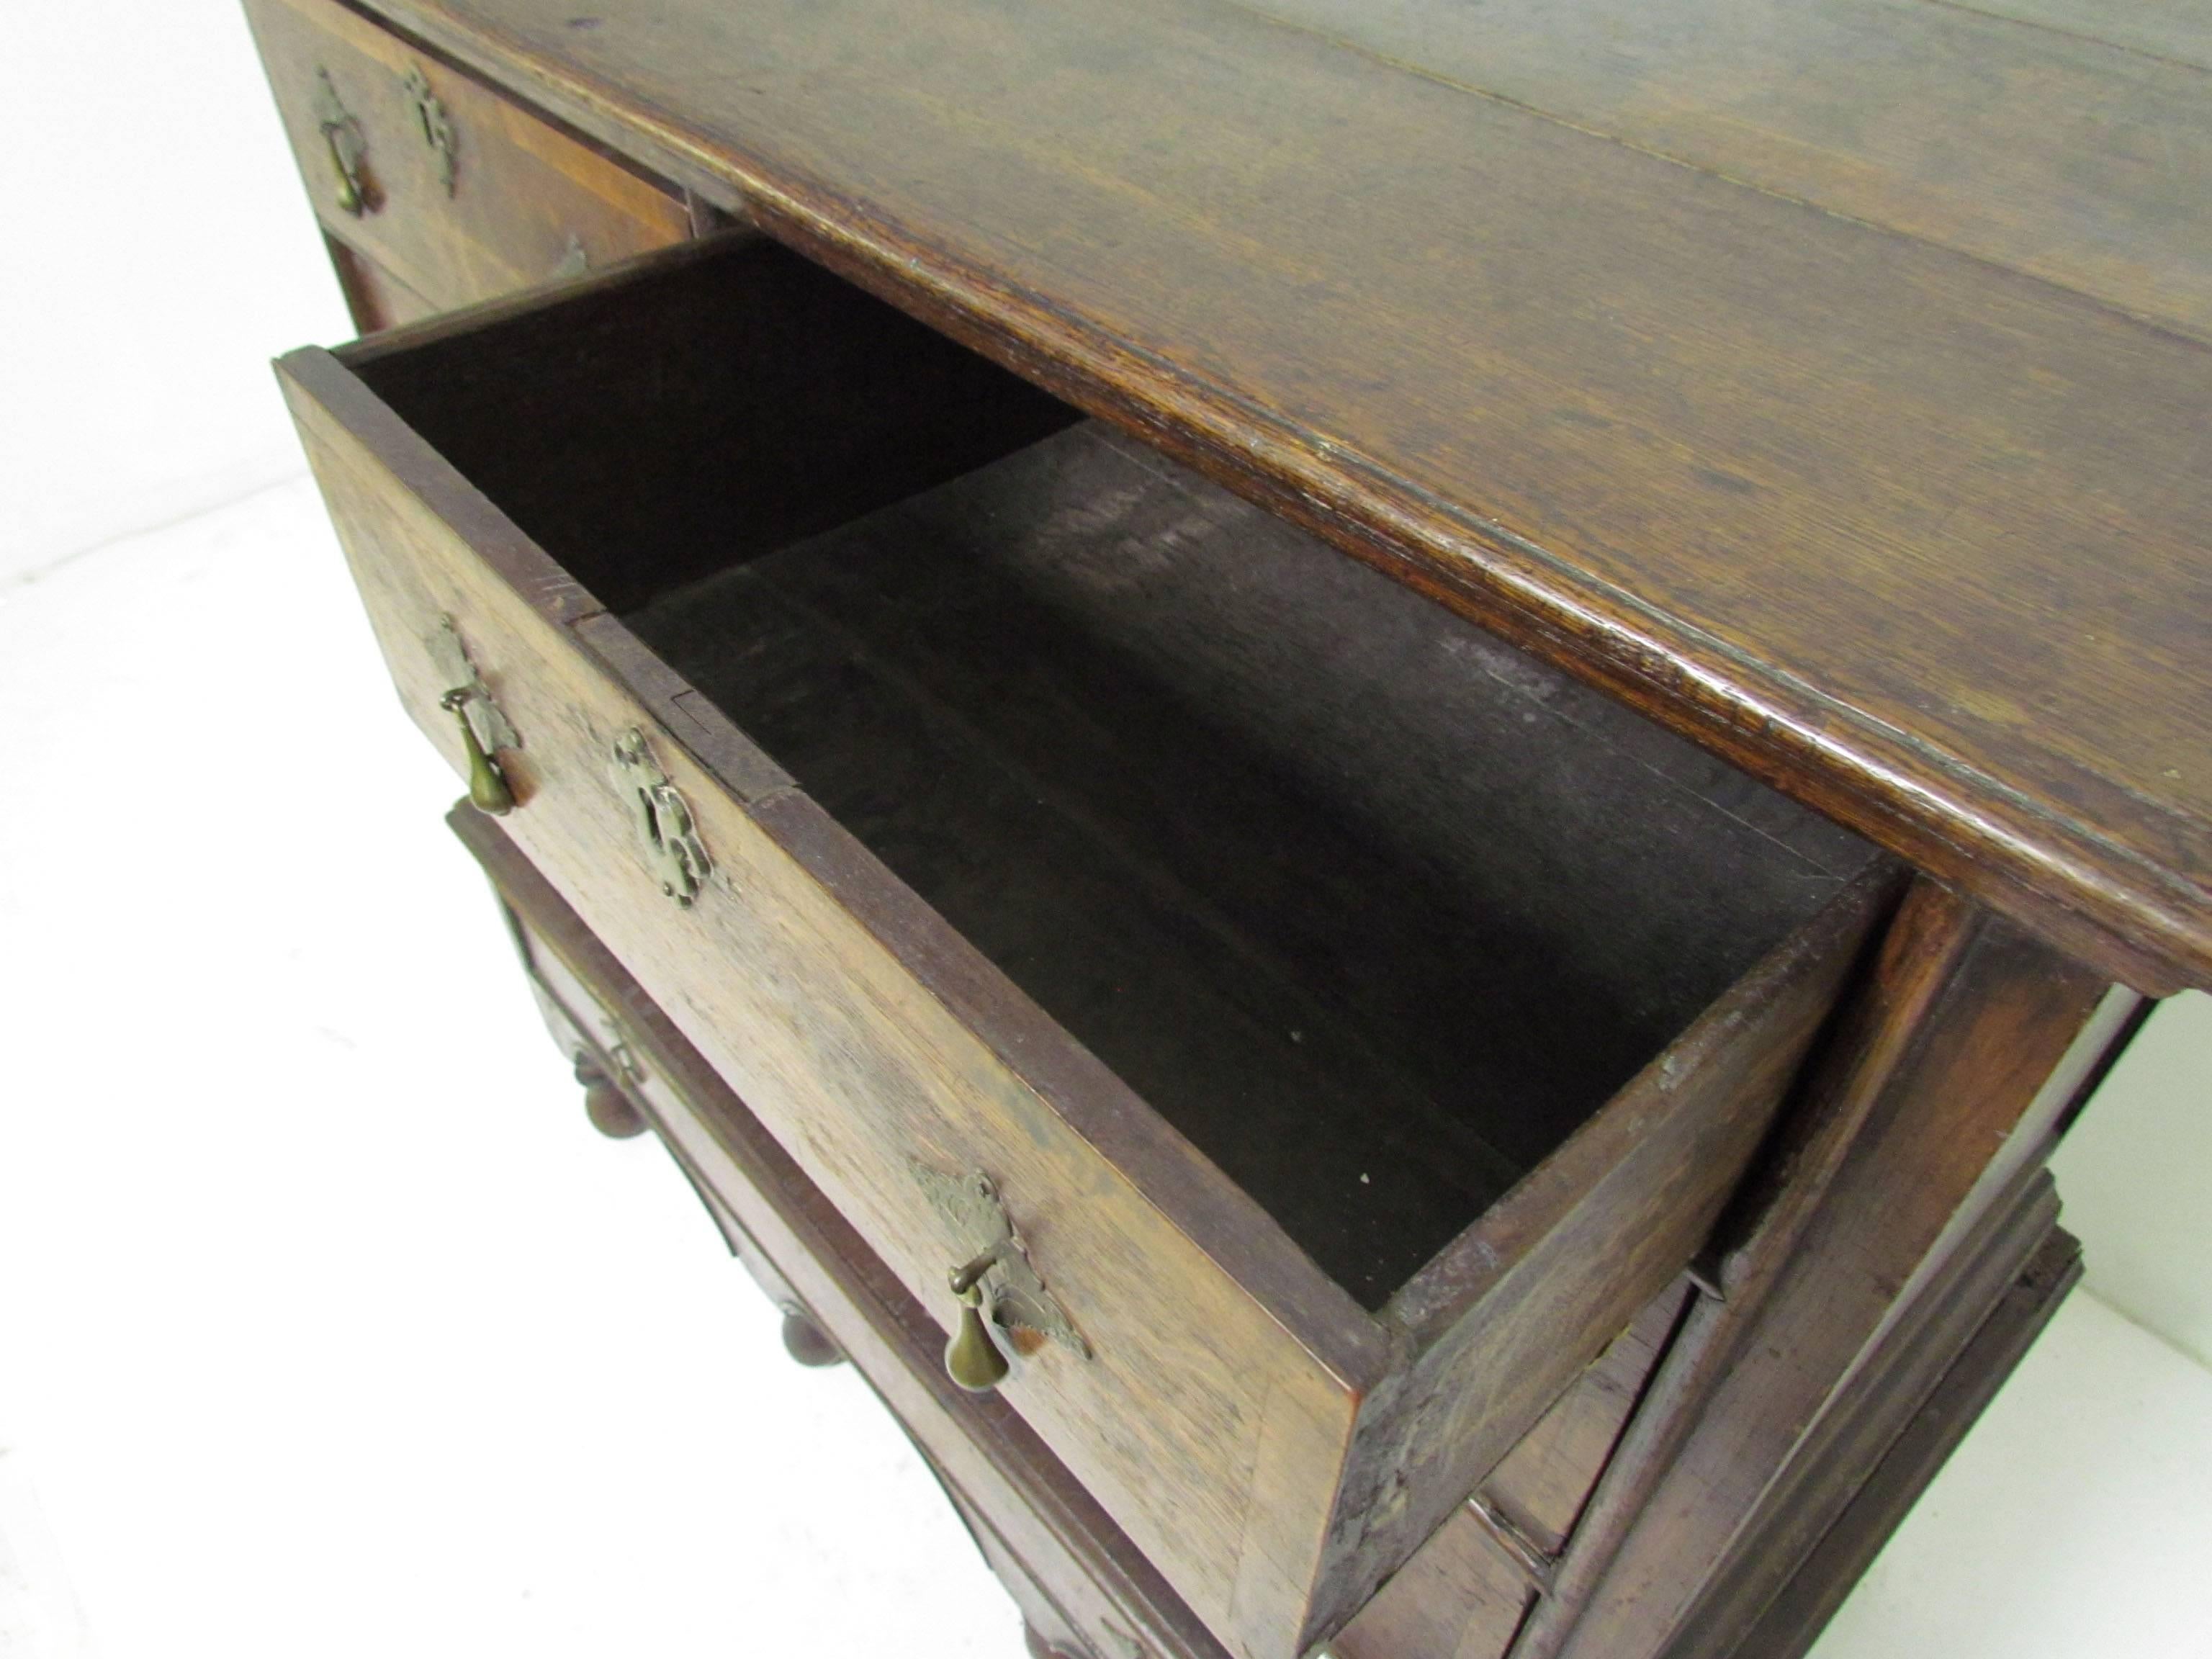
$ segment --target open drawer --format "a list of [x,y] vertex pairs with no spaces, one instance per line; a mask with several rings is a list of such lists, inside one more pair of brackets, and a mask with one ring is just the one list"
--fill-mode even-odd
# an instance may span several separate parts
[[1010,1401],[1235,1652],[1288,1659],[1339,1626],[1707,1239],[1886,897],[1889,872],[1866,847],[1385,578],[1061,404],[770,241],[739,236],[673,251],[556,291],[283,360],[280,374],[405,707],[459,769],[484,748],[514,799],[506,830],[915,1293],[956,1323],[949,1272],[982,1255]]

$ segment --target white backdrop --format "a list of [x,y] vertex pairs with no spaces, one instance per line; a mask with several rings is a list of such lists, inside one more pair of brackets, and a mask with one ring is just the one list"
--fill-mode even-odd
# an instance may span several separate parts
[[[471,1601],[485,1580],[453,1559],[413,1607],[407,1584],[372,1584],[332,1566],[310,1531],[323,1517],[270,1512],[235,1494],[203,1512],[192,1494],[216,1492],[231,1468],[272,1503],[323,1502],[319,1483],[292,1477],[321,1435],[356,1445],[293,1400],[283,1421],[295,1453],[268,1441],[268,1419],[239,1407],[206,1352],[211,1336],[173,1310],[179,1297],[204,1297],[224,1341],[261,1331],[263,1308],[224,1296],[192,1252],[213,1238],[212,1261],[233,1267],[263,1258],[251,1210],[275,1134],[291,1119],[295,1092],[322,1073],[258,1074],[242,1085],[222,1050],[191,1052],[196,1019],[238,1016],[207,979],[192,933],[219,933],[240,915],[219,901],[222,884],[270,880],[269,865],[240,854],[210,774],[188,762],[210,732],[252,730],[251,656],[257,629],[283,631],[272,660],[288,661],[328,699],[326,728],[343,727],[364,757],[357,783],[374,804],[337,820],[347,855],[398,884],[388,894],[360,891],[329,915],[306,906],[317,874],[303,847],[289,848],[301,896],[258,903],[263,933],[232,940],[240,973],[273,960],[293,980],[275,1051],[325,1066],[327,1083],[368,1066],[408,1076],[432,1041],[397,1028],[435,1018],[435,986],[409,986],[429,916],[453,914],[455,949],[500,973],[489,914],[434,822],[452,784],[422,754],[376,681],[375,666],[309,492],[267,361],[296,344],[343,339],[349,328],[234,0],[73,0],[12,7],[0,58],[0,707],[19,750],[30,725],[44,746],[0,775],[0,1040],[40,1062],[0,1095],[0,1651],[12,1655],[5,1615],[11,1581],[53,1574],[9,1461],[9,1403],[40,1390],[57,1425],[46,1506],[102,1601],[115,1651],[161,1652],[164,1622],[191,1611],[218,1622],[255,1582],[245,1550],[276,1551],[296,1588],[230,1652],[338,1652],[349,1646],[284,1620],[346,1619],[328,1597],[376,1593],[379,1651],[419,1614],[424,1651],[497,1650],[503,1632],[551,1630]],[[2155,1021],[2058,1160],[2069,1224],[2088,1243],[2091,1286],[2112,1306],[2200,1363],[2212,1357],[2212,1001],[2198,995],[2177,1001]],[[1958,1610],[1961,1632],[1984,1616],[1952,1595],[1929,1552],[1966,1548],[2010,1505],[2034,1517],[2018,1552],[1992,1553],[1990,1596],[2033,1610],[2037,1593],[2065,1600],[2065,1552],[2039,1566],[2033,1551],[2055,1536],[2014,1479],[2033,1442],[1966,1459],[1936,1490],[1953,1494],[1954,1539],[1933,1498],[1822,1652],[1840,1658],[1897,1650],[1898,1633],[1928,1632],[1937,1605]],[[932,1644],[896,1637],[922,1593],[915,1564],[937,1560],[934,1583],[976,1571],[934,1493],[902,1490],[921,1477],[849,1377],[829,1382],[885,1443],[847,1466],[846,1507],[872,1506],[876,1534],[823,1512],[824,1563],[802,1581],[803,1551],[769,1589],[830,1598],[911,1655]],[[374,1232],[395,1193],[422,1175],[410,1142],[379,1125],[366,1163],[333,1152],[315,1206],[286,1202],[287,1315],[304,1319],[326,1345],[351,1340],[357,1317],[385,1317],[379,1335],[404,1334],[411,1312],[332,1299],[382,1282]],[[197,825],[197,851],[82,892],[81,848],[48,787],[57,775],[161,746],[161,765],[132,767],[133,787],[163,811]],[[514,1224],[608,1210],[672,1264],[710,1249],[671,1176],[597,1146],[543,1147],[546,1196],[534,1208],[520,1199]],[[439,1316],[465,1324],[471,1285],[483,1297],[535,1298],[551,1310],[538,1337],[572,1367],[599,1349],[560,1350],[557,1283],[516,1284],[547,1261],[583,1275],[605,1244],[477,1255],[466,1228],[489,1224],[487,1196],[460,1188],[447,1194],[471,1263]],[[2164,1456],[2184,1431],[2162,1429],[2156,1446],[2130,1448],[2131,1401],[2145,1398],[2112,1346],[2136,1339],[2088,1333],[2038,1355],[2045,1367],[2096,1370],[2097,1386],[2036,1397],[2083,1401],[2113,1438],[2082,1465],[2083,1480],[2107,1476],[2130,1456]],[[142,1168],[131,1204],[104,1210],[106,1168],[127,1133],[95,1115],[116,1103],[101,1091],[136,1091],[118,1122],[170,1133],[181,1112],[233,1107],[232,1132],[210,1159],[204,1142],[180,1134],[171,1150],[215,1185],[204,1199],[175,1190],[170,1170]],[[771,1483],[800,1479],[813,1462],[805,1446],[778,1445],[775,1425],[815,1408],[821,1378],[763,1383],[767,1418],[757,1425],[720,1423],[696,1449],[702,1462]],[[567,1089],[516,991],[493,1065],[469,1046],[483,1090],[508,1077],[548,1097]],[[228,651],[224,667],[203,670],[193,641],[173,637],[194,582],[240,580],[240,592],[262,595],[268,614],[230,618],[204,653]],[[318,997],[386,999],[393,1046],[358,1060],[329,1051]],[[560,1495],[526,1480],[515,1492],[516,1577],[590,1559],[563,1554],[547,1505]],[[2142,1528],[2166,1540],[2203,1536],[2203,1517],[2177,1529],[2176,1504],[2212,1492],[2212,1468],[2172,1474]],[[679,1469],[686,1421],[704,1424],[721,1385],[695,1377],[640,1449],[660,1443]],[[640,1355],[666,1324],[619,1285],[596,1284],[583,1322],[614,1321],[627,1308]],[[346,1549],[407,1525],[410,1498],[387,1479],[376,1508],[331,1532]],[[409,1439],[433,1474],[467,1438],[439,1439],[438,1396],[408,1395]],[[743,1386],[748,1361],[688,1332],[669,1353]],[[2112,1577],[2064,1604],[2094,1621],[2107,1598],[2139,1608],[2156,1588]],[[2072,1489],[2063,1505],[2079,1519],[2108,1501],[2118,1540],[2139,1529],[2127,1494]],[[54,684],[92,664],[108,678],[111,715]],[[185,995],[193,1012],[134,1029],[135,997]],[[161,545],[132,535],[263,490],[267,500],[167,532]],[[529,1102],[496,1134],[478,1127],[484,1160],[511,1156]],[[993,1644],[1018,1651],[1002,1602],[975,1612]],[[855,1549],[898,1552],[906,1576],[884,1582]],[[2038,1653],[2084,1653],[2052,1613]],[[683,1571],[757,1585],[738,1562],[693,1562]],[[520,1470],[560,1431],[501,1443]],[[330,1466],[364,1482],[382,1478],[356,1446]],[[623,1477],[619,1442],[601,1435],[598,1479]],[[504,1490],[491,1474],[471,1497],[494,1525]],[[379,1386],[404,1388],[416,1357],[388,1358]],[[434,1251],[418,1240],[415,1266],[428,1294],[440,1278]],[[609,1571],[635,1572],[641,1594],[675,1595],[628,1557]],[[963,1651],[957,1620],[930,1613],[945,1651]],[[2028,1415],[2036,1437],[2068,1433],[2067,1413]],[[228,1446],[187,1448],[196,1423],[216,1422]],[[331,1402],[343,1414],[377,1408],[374,1390]],[[318,1132],[343,1149],[353,1131],[326,1113]],[[2029,1629],[1976,1652],[2027,1654]],[[43,945],[82,962],[82,977],[62,977]],[[174,1375],[191,1374],[192,1411],[175,1409]],[[618,1584],[588,1600],[596,1618],[628,1594]],[[765,1355],[771,1340],[757,1318],[742,1340]],[[68,798],[70,813],[112,798],[94,789]],[[137,1052],[155,1028],[179,1055]],[[700,1627],[668,1601],[664,1632]],[[315,1388],[337,1387],[352,1362],[313,1376]],[[132,1322],[155,1322],[163,1344],[128,1334]],[[363,1085],[349,1099],[363,1113],[380,1097]],[[344,1040],[369,1041],[368,1025]]]
[[336,342],[350,332],[236,0],[73,0],[9,5],[0,69],[0,581],[105,540],[235,497],[302,469],[266,362],[298,343]]

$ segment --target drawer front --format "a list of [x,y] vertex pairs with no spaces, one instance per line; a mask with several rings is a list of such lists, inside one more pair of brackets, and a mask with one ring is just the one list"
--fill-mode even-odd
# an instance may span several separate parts
[[448,825],[488,875],[527,946],[530,971],[562,982],[562,996],[602,1010],[598,1023],[630,1044],[659,1133],[733,1237],[761,1253],[745,1262],[776,1299],[805,1305],[892,1411],[981,1533],[995,1534],[1013,1559],[991,1559],[1019,1600],[1038,1585],[1048,1591],[1049,1609],[1024,1601],[1024,1610],[1085,1634],[1068,1652],[1109,1659],[1224,1659],[1223,1651],[1068,1475],[996,1398],[961,1394],[942,1374],[940,1334],[774,1140],[548,884],[495,823],[463,804],[448,814]]
[[247,0],[246,9],[314,210],[327,233],[369,258],[398,284],[441,310],[466,305],[688,239],[691,226],[685,204],[474,81],[327,0]]
[[436,313],[441,307],[406,287],[374,262],[332,236],[325,239],[356,327],[363,336],[419,320]]
[[[465,750],[432,641],[448,616],[524,747],[501,757],[519,804],[502,826],[916,1296],[951,1324],[947,1272],[970,1248],[927,1178],[982,1170],[994,1179],[1043,1280],[1091,1352],[1041,1343],[1001,1391],[1201,1616],[1239,1652],[1279,1659],[1296,1651],[1363,1385],[1322,1362],[1279,1313],[1307,1292],[1272,1285],[1267,1307],[1246,1279],[1284,1271],[1279,1261],[1226,1264],[1165,1218],[1156,1194],[1171,1185],[1177,1214],[1212,1213],[1260,1236],[1271,1227],[1250,1200],[1185,1147],[1178,1166],[1131,1171],[1096,1145],[1097,1102],[1136,1115],[1148,1109],[1000,981],[993,970],[720,718],[698,716],[678,685],[659,696],[623,630],[332,360],[306,353],[286,362],[286,389],[404,706],[459,771]],[[635,729],[689,807],[713,872],[688,908],[665,897],[609,763],[616,739]],[[1370,1379],[1382,1358],[1346,1297],[1340,1351],[1362,1354]],[[1061,1109],[1079,1092],[1090,1104],[1092,1133],[1078,1133]]]
[[[1880,860],[1820,866],[1781,837],[1810,833],[1719,785],[1649,767],[1648,732],[1594,733],[1478,661],[1465,669],[1449,732],[1553,726],[1503,763],[1572,767],[1577,787],[1465,854],[1486,878],[1589,807],[1583,760],[1613,786],[1672,779],[1706,804],[1680,821],[1674,785],[1602,798],[1650,802],[1667,835],[1585,838],[1566,866],[1704,917],[1711,881],[1767,882],[1756,936],[1659,953],[1696,980],[1649,1022],[1674,1034],[1654,1054],[1606,1000],[1653,981],[1553,976],[1542,1006],[1441,970],[1476,1037],[1450,1063],[1479,1063],[1486,1030],[1530,1048],[1533,1062],[1494,1081],[1498,1101],[1556,1110],[1560,1043],[1652,1057],[1503,1191],[1462,1189],[1468,1219],[1371,1315],[1299,1244],[1373,1201],[1411,1205],[1405,1158],[1370,1188],[1364,1143],[1331,1137],[1346,1110],[1420,1149],[1444,1122],[1382,1109],[1395,1042],[1336,1059],[1310,1103],[1273,1057],[1305,1036],[1302,1005],[1198,1001],[1191,1022],[1160,997],[1114,1007],[1181,1044],[1157,1064],[1136,1050],[1148,1103],[1037,1005],[1066,1008],[1079,1030],[1095,988],[1119,995],[1154,959],[1083,923],[1154,878],[1142,860],[1089,871],[1066,909],[1058,888],[1012,884],[1071,845],[1033,835],[1024,803],[1054,783],[1023,766],[1106,767],[1128,802],[1076,799],[1115,838],[1160,823],[1273,833],[1284,820],[1249,796],[1148,789],[1154,702],[1085,751],[1033,751],[1024,728],[1012,764],[963,771],[903,716],[866,727],[868,685],[842,665],[749,646],[745,611],[702,610],[703,575],[799,548],[902,628],[930,621],[929,507],[957,479],[980,522],[1092,535],[1066,555],[1095,586],[1092,555],[1194,520],[1235,526],[1234,557],[1264,557],[1265,515],[1191,479],[1133,540],[1089,507],[1146,495],[1155,474],[1107,456],[1024,385],[761,236],[731,236],[664,252],[599,278],[282,365],[296,417],[407,708],[458,766],[465,729],[441,702],[480,679],[522,736],[500,744],[516,799],[511,836],[925,1307],[953,1322],[948,1273],[990,1243],[959,1183],[987,1174],[1070,1327],[1066,1346],[1034,1334],[1004,1394],[1229,1648],[1252,1659],[1292,1659],[1332,1633],[1437,1529],[1571,1382],[1708,1242],[1893,884]],[[961,613],[938,638],[950,661],[983,671],[927,716],[987,724],[986,696],[1103,717],[1115,704],[1087,674],[1024,702],[1026,665],[1001,679],[986,647],[1033,611]],[[1176,997],[1284,971],[1324,1009],[1346,983],[1265,953],[1223,957],[1164,982]],[[1170,1127],[1227,1112],[1277,1166],[1246,1161],[1274,1215]],[[1399,659],[1443,612],[1387,587],[1405,609],[1347,616]],[[1222,703],[1273,708],[1314,659],[1295,643]],[[824,793],[805,794],[684,674],[758,721]],[[1589,905],[1561,915],[1565,949],[1613,951],[1617,917]],[[1275,572],[1310,600],[1351,568],[1311,545]],[[946,902],[942,915],[890,872],[823,805],[834,805]],[[1198,890],[1159,923],[1174,972],[1178,939],[1221,921]],[[532,538],[543,536],[671,654],[655,656]],[[1259,896],[1280,915],[1332,867],[1309,860]],[[969,878],[1027,907],[1010,930],[959,890]],[[1198,1027],[1219,1008],[1267,1037],[1217,1048]],[[1431,744],[1378,795],[1468,758]],[[1342,1187],[1319,1198],[1266,1184],[1291,1165]],[[945,915],[1030,972],[1034,1001]],[[824,528],[873,522],[885,561]],[[1017,466],[1018,513],[972,499],[1003,486]],[[759,695],[715,678],[732,661],[759,670]],[[669,594],[694,628],[689,641],[653,614]],[[939,691],[919,678],[898,695],[930,704]],[[955,874],[911,861],[915,837]],[[778,706],[811,698],[797,733]],[[881,801],[921,817],[873,822]]]

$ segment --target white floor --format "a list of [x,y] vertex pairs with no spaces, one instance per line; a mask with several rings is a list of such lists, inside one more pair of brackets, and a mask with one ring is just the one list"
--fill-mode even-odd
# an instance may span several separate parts
[[[1018,1622],[919,1462],[855,1376],[792,1366],[766,1309],[652,1143],[599,1140],[538,1024],[480,884],[438,821],[456,786],[393,706],[312,488],[296,479],[222,510],[86,555],[0,594],[0,1035],[9,1057],[0,1119],[0,1656],[273,1659],[362,1654],[1005,1656],[1021,1654]],[[1822,1641],[1820,1659],[2153,1659],[2212,1654],[2212,1373],[2096,1298],[2078,1294]],[[2212,1267],[2129,1212],[2127,1179],[2092,1206],[2140,1317],[2202,1287]],[[2209,1170],[2136,1151],[2198,1231]],[[2179,1086],[2203,1094],[2203,1048],[2182,1046]]]

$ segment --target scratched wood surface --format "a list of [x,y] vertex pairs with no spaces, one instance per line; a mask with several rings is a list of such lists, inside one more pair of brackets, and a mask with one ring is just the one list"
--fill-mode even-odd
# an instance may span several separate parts
[[[1905,1299],[1964,1244],[1960,1225],[2009,1195],[2047,1153],[2051,1125],[2105,1041],[2092,1019],[2108,1000],[2108,987],[1996,918],[1959,907],[1919,960],[1890,963],[1907,980],[1930,977],[1893,1007],[1911,1022],[1908,1040],[1880,1018],[1855,1029],[1858,1054],[1838,1057],[1837,1082],[1854,1089],[1859,1060],[1872,1060],[1874,1090],[1863,1125],[1783,1259],[1750,1270],[1771,1279],[1723,1352],[1730,1357],[1702,1383],[1679,1444],[1652,1459],[1654,1478],[1589,1595],[1572,1598],[1529,1644],[1530,1653],[1590,1659],[1657,1654],[1700,1591],[1757,1528],[1757,1518],[1830,1396],[1907,1309]],[[1695,1364],[1702,1353],[1693,1324],[1670,1363]]]
[[[2203,67],[2062,30],[2031,29],[1973,6],[1905,0],[1697,0],[1666,7],[1598,0],[1564,6],[1540,0],[1249,0],[1252,9],[1701,169],[2045,278],[2143,318],[2212,339],[2212,84]],[[2184,7],[2161,10],[2179,24]]]
[[[369,260],[368,277],[399,303],[380,307],[372,318],[380,327],[483,300],[688,239],[693,226],[681,194],[651,182],[440,60],[403,42],[331,0],[246,0],[246,10],[309,196],[327,236]],[[366,145],[364,211],[349,214],[336,204],[337,178],[318,101],[319,77],[325,75]],[[453,187],[448,191],[406,82],[421,71],[449,120],[453,148]]]
[[[496,576],[313,398],[294,404],[404,702],[451,758],[459,751],[423,636],[442,613],[455,616],[528,747],[506,758],[520,800],[513,836],[887,1261],[912,1294],[951,1322],[945,1272],[974,1251],[939,1211],[915,1169],[988,1170],[1000,1184],[1042,1274],[1093,1351],[1089,1358],[1047,1345],[1001,1390],[1207,1622],[1253,1655],[1288,1655],[1358,1389],[1369,1381],[1382,1346],[1349,1298],[1296,1259],[1279,1271],[1313,1280],[1303,1331],[1295,1308],[1267,1307],[1161,1212],[1159,1200],[1069,1125],[1052,1102],[1070,1085],[1104,1111],[1139,1120],[1142,1108],[1080,1051],[1052,1054],[1048,1029],[984,1036],[923,988],[908,957],[927,919],[905,919],[904,952],[885,947],[884,916],[857,919],[846,903],[866,896],[867,871],[822,866],[840,851],[834,825],[756,762],[763,790],[750,805],[665,735],[674,708],[647,708],[564,637],[561,621]],[[718,873],[690,911],[659,896],[605,768],[608,744],[631,726],[652,732],[655,755],[691,805]],[[1153,1137],[1205,1194],[1190,1206],[1235,1224],[1234,1259],[1255,1260],[1279,1237],[1254,1206],[1152,1120]]]
[[[554,0],[386,0],[379,8],[609,141],[621,143],[853,275],[1621,695],[2145,989],[2212,979],[2212,585],[2203,550],[2212,507],[2212,352],[2160,294],[2212,260],[2201,191],[2173,198],[2161,159],[2129,169],[2124,134],[2096,150],[2099,198],[2133,199],[2170,246],[2166,276],[2120,295],[2013,268],[1943,232],[1901,228],[1735,177],[1721,153],[1662,155],[1375,50],[1213,0],[1048,0],[1011,16],[977,0],[882,0],[829,10],[790,0],[576,6]],[[1982,94],[1923,112],[1929,142],[2025,244],[2102,258],[2109,245],[2000,172],[2069,155],[2014,140],[2009,105]],[[1857,95],[1876,113],[1904,96],[1886,9],[1842,23],[1835,1],[1775,13],[1771,33],[1843,38],[1870,67]],[[2057,35],[1992,20],[1970,61],[1984,77]],[[1421,19],[1421,52],[1439,60],[1480,26],[1472,7]],[[1883,198],[1911,196],[1909,169],[1842,149]],[[2081,73],[2048,70],[2051,120],[2069,118]],[[1507,70],[1555,52],[1542,31],[1498,54]]]
[[588,1018],[626,1042],[641,1073],[635,1085],[663,1140],[726,1233],[740,1234],[837,1343],[949,1484],[981,1513],[1027,1571],[1047,1580],[1060,1613],[1087,1637],[1103,1659],[1227,1659],[1224,1650],[1002,1397],[964,1394],[946,1378],[941,1363],[943,1334],[934,1312],[910,1294],[749,1109],[497,825],[463,803],[447,821],[520,917],[536,960],[556,956],[597,1012]]
[[1560,1555],[1679,1317],[1690,1287],[1685,1279],[1649,1304],[1485,1479],[1475,1501],[1455,1512],[1328,1644],[1337,1659],[1492,1659],[1508,1650],[1533,1599]]
[[[986,1169],[1000,1182],[1042,1270],[1096,1357],[1038,1347],[1006,1395],[1231,1648],[1259,1659],[1298,1652],[1401,1562],[1696,1249],[1767,1122],[1888,878],[1878,861],[1850,881],[1768,842],[1805,872],[1773,925],[1788,931],[1586,1122],[1371,1316],[1255,1201],[907,886],[347,368],[325,353],[289,357],[282,375],[406,708],[451,759],[459,744],[430,636],[450,614],[526,745],[501,757],[519,799],[511,833],[925,1303],[965,1254],[915,1170]],[[900,400],[973,371],[921,330],[905,349],[841,357],[775,302],[793,256],[757,238],[673,250],[582,286],[391,331],[348,351],[381,390],[445,412],[473,380],[517,400],[501,494],[533,470],[526,434],[558,448],[574,434],[544,388],[454,356],[471,338],[538,331],[562,376],[601,360],[615,410],[623,374],[671,387],[663,354],[595,350],[594,311],[621,315],[627,344],[658,302],[711,273],[761,340],[805,357],[822,377],[802,417],[765,360],[691,442],[709,477],[734,445],[752,475],[805,477],[807,447],[848,441],[844,398],[887,418],[881,480],[908,468],[973,469],[976,439],[889,419]],[[689,911],[660,896],[606,759],[611,739],[634,725],[684,793],[717,869]],[[630,538],[609,568],[641,584],[658,546]],[[1569,722],[1555,738],[1597,761],[1601,747]],[[1642,753],[1626,769],[1658,765],[1668,792],[1698,786]],[[1756,817],[1759,799],[1724,787],[1719,798]],[[641,449],[665,444],[662,428],[637,424]]]

